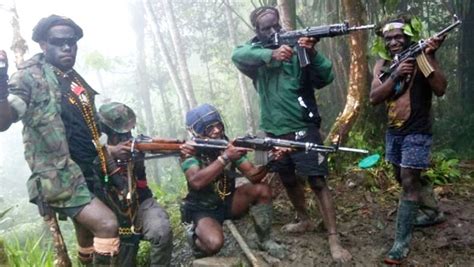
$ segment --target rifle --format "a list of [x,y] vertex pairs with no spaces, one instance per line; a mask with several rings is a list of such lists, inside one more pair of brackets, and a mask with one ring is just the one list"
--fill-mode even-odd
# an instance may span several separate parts
[[[250,135],[236,138],[232,143],[236,147],[250,148],[256,150],[261,150],[266,151],[271,150],[276,147],[283,147],[305,152],[314,151],[326,153],[333,153],[339,151],[359,153],[368,154],[368,151],[363,149],[350,148],[346,147],[341,147],[337,145],[327,146],[317,144],[308,142],[303,142],[281,139],[271,138],[267,137],[263,138],[259,138],[254,136]],[[197,139],[193,139],[197,144],[206,147],[210,145],[217,147],[221,147],[225,148],[229,142],[227,140],[219,139]]]
[[[415,58],[423,52],[427,45],[425,40],[423,39],[416,42],[418,43],[413,44],[408,48],[403,51],[399,54],[395,55],[393,60],[391,64],[387,70],[382,72],[379,76],[380,81],[384,81],[401,63],[410,58]],[[456,27],[462,23],[455,14],[454,17],[455,22],[445,28],[431,37],[432,38],[437,38],[441,37],[445,35]],[[428,66],[424,68],[432,68]]]
[[310,60],[305,49],[299,46],[297,42],[299,38],[304,37],[312,37],[320,39],[327,37],[333,37],[348,34],[351,32],[355,31],[371,29],[375,27],[374,24],[358,26],[349,27],[349,23],[347,21],[343,23],[322,26],[306,27],[308,28],[293,31],[281,32],[273,34],[272,38],[268,42],[264,44],[264,47],[271,48],[278,47],[282,45],[288,45],[292,47],[296,46],[298,58],[300,63],[300,67],[304,67],[310,64]]
[[[263,151],[267,151],[277,147],[291,148],[297,150],[304,150],[305,152],[314,151],[328,153],[333,153],[339,151],[359,153],[367,154],[368,150],[344,147],[336,145],[330,146],[326,146],[308,142],[303,142],[288,140],[265,137],[266,138],[260,138],[250,135],[242,137],[237,137],[231,144],[237,147],[240,147]],[[176,155],[180,150],[180,146],[186,142],[184,140],[174,139],[153,138],[140,135],[140,136],[130,141],[130,148],[132,153],[136,152],[137,150],[146,153],[159,153],[171,156]],[[211,139],[193,138],[194,144],[190,144],[199,150],[210,149],[224,150],[229,145],[229,141],[222,139]]]
[[43,218],[49,229],[51,233],[53,238],[53,242],[56,258],[54,261],[54,266],[63,267],[71,267],[72,265],[70,258],[69,258],[65,242],[59,227],[55,212],[51,209],[45,200],[42,194],[42,189],[41,182],[38,178],[36,181],[37,190],[38,190],[37,204],[39,211],[39,213]]

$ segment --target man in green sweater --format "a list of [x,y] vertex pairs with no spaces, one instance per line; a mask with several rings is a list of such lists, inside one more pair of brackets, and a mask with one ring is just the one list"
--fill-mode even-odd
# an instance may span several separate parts
[[[311,64],[303,68],[299,67],[299,61],[294,49],[284,44],[278,47],[266,47],[265,45],[275,33],[281,31],[278,11],[272,7],[260,7],[253,11],[250,16],[251,23],[255,29],[256,36],[248,42],[235,48],[232,55],[232,60],[239,70],[252,79],[259,96],[260,106],[260,127],[268,136],[277,138],[322,144],[322,139],[319,132],[321,121],[314,94],[314,89],[320,89],[332,82],[334,78],[332,70],[332,63],[313,47],[319,41],[314,38],[304,37],[298,40],[299,46],[305,48],[311,60]],[[351,254],[341,246],[336,229],[335,211],[333,205],[332,197],[325,179],[328,174],[327,155],[316,152],[294,152],[287,155],[274,166],[274,171],[278,172],[285,187],[288,195],[297,212],[298,222],[284,225],[283,230],[289,232],[306,232],[314,229],[314,224],[307,213],[303,186],[297,181],[296,174],[307,177],[309,183],[318,200],[319,207],[327,230],[331,254],[335,261],[346,262],[352,258]]]

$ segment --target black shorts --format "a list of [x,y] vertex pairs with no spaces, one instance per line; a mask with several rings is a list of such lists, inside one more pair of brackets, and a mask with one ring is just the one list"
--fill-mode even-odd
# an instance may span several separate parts
[[181,206],[181,214],[182,222],[187,223],[192,223],[196,226],[200,219],[207,217],[213,218],[221,224],[228,219],[233,219],[231,210],[232,204],[233,194],[225,199],[223,203],[214,208],[208,208],[202,207],[190,201],[184,200]]
[[88,205],[89,203],[83,205],[75,207],[59,208],[61,207],[52,207],[53,210],[57,213],[60,218],[68,217],[72,219],[80,213],[84,207]]
[[[312,151],[307,152],[303,151],[296,151],[284,156],[283,159],[272,164],[271,171],[281,173],[296,173],[301,176],[327,176],[328,174],[327,153]],[[318,144],[322,144],[321,136],[317,127],[309,127],[303,136],[293,133],[277,136],[267,133],[268,137],[303,142],[309,142]]]

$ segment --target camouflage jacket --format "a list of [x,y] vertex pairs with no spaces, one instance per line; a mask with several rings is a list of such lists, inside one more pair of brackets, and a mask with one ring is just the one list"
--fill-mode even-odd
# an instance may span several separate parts
[[[38,196],[37,179],[41,180],[41,188],[44,199],[53,207],[76,207],[89,203],[91,199],[91,194],[87,188],[85,179],[79,166],[71,159],[64,126],[61,116],[61,91],[55,74],[51,65],[45,62],[43,54],[38,54],[21,65],[9,81],[9,89],[10,93],[9,100],[11,106],[16,111],[24,126],[23,133],[23,140],[25,148],[25,158],[30,168],[32,173],[27,183],[30,201],[34,203]],[[90,92],[92,99],[95,92]]]

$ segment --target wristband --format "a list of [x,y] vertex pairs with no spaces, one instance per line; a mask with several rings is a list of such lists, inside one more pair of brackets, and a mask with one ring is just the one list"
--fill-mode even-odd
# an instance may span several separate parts
[[225,160],[226,163],[230,161],[230,160],[227,154],[225,152],[220,156],[224,159],[222,160]]
[[222,156],[218,156],[217,159],[223,166],[226,166],[227,165],[226,161]]

